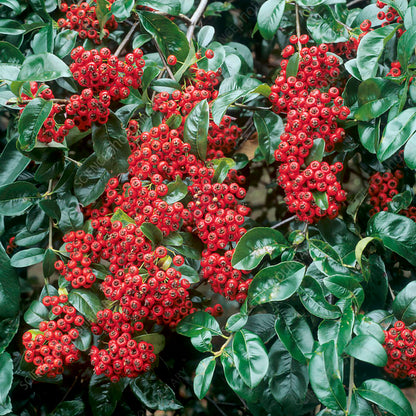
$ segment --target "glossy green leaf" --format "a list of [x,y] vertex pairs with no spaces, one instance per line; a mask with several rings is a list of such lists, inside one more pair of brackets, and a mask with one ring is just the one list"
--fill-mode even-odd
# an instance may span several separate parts
[[48,308],[38,301],[34,300],[31,304],[27,310],[24,315],[24,319],[27,324],[35,328],[38,328],[39,323],[43,321],[49,321],[49,312]]
[[121,398],[125,385],[124,379],[116,383],[112,383],[109,378],[103,375],[98,376],[94,373],[90,380],[88,392],[90,408],[91,408],[93,416],[111,416],[116,408],[118,402]]
[[3,320],[16,317],[19,313],[20,295],[19,278],[12,266],[11,268],[10,260],[1,243],[0,245],[0,271],[1,269],[0,278],[0,319]]
[[250,391],[252,391],[245,383],[242,378],[237,369],[233,357],[231,348],[226,348],[221,356],[221,363],[223,367],[225,378],[228,384],[234,392],[241,396],[247,396]]
[[11,36],[23,34],[26,31],[23,25],[16,20],[8,19],[1,19],[0,22],[0,34],[9,35],[13,35]]
[[0,356],[0,403],[2,404],[5,402],[11,388],[13,379],[13,364],[12,359],[9,353],[3,352]]
[[415,170],[416,168],[416,134],[413,134],[407,142],[404,148],[404,159],[407,166],[411,169]]
[[208,352],[212,351],[212,344],[211,342],[212,338],[212,334],[208,331],[207,330],[200,333],[196,336],[190,338],[192,344],[195,349],[200,352]]
[[104,35],[103,30],[107,22],[111,17],[112,13],[109,9],[110,3],[108,0],[97,0],[95,8],[96,6],[95,12],[96,10],[96,16],[99,24],[100,30],[100,39],[102,39]]
[[309,364],[309,375],[311,387],[321,403],[331,409],[338,409],[345,410],[347,401],[346,395],[340,375],[340,370],[338,364],[338,357],[336,351],[334,342],[331,341],[321,345],[314,351]]
[[249,90],[239,89],[227,92],[218,96],[212,103],[211,108],[213,120],[217,125],[219,125],[228,107],[240,98],[248,94]]
[[19,315],[12,318],[5,318],[0,320],[0,353],[3,353],[10,343],[16,334],[19,328],[20,319]]
[[212,183],[221,183],[226,179],[230,169],[235,169],[235,162],[233,159],[229,158],[221,158],[219,159],[215,159],[211,161],[211,164],[215,170],[214,175],[212,181]]
[[359,45],[357,51],[357,65],[361,76],[363,80],[376,76],[378,68],[378,62],[383,51],[388,41],[392,38],[399,26],[399,25],[394,24],[378,28],[373,31],[368,33],[362,40]]
[[387,123],[381,141],[380,146],[377,150],[377,157],[380,161],[384,161],[390,157],[400,149],[410,138],[416,131],[416,107],[405,110],[392,120]]
[[268,254],[273,259],[283,252],[288,247],[288,243],[284,237],[279,231],[264,227],[257,227],[248,231],[239,241],[236,247],[232,260],[232,266],[237,269],[242,270],[251,270],[258,266],[263,258]]
[[90,204],[98,199],[104,191],[110,176],[106,169],[99,164],[95,152],[87,158],[76,172],[74,180],[74,192],[79,201],[85,206]]
[[208,130],[209,126],[209,108],[207,100],[203,100],[198,103],[190,112],[186,118],[183,133],[185,142],[189,143],[191,146],[191,151],[196,155],[203,160],[206,158]]
[[0,44],[0,54],[2,63],[21,64],[24,60],[25,58],[21,51],[9,42],[1,41]]
[[268,0],[263,3],[258,12],[257,19],[258,28],[264,39],[271,40],[276,33],[283,15],[285,7],[285,0]]
[[320,13],[312,13],[307,20],[307,28],[313,39],[318,43],[329,43],[344,42],[348,40],[348,33],[343,25],[338,20],[329,6],[322,6],[318,9]]
[[133,49],[138,48],[139,48],[152,39],[152,36],[146,33],[144,34],[140,34],[133,39],[132,46]]
[[275,162],[274,151],[277,149],[280,142],[280,137],[284,132],[284,127],[282,119],[276,114],[272,112],[264,110],[264,111],[255,112],[253,119],[258,135],[259,145],[260,149],[265,157],[266,161],[270,164]]
[[275,328],[277,334],[282,342],[293,357],[298,361],[305,364],[307,358],[312,352],[314,341],[310,327],[304,318],[291,306],[287,304],[278,304],[278,313]]
[[321,161],[323,158],[325,150],[325,142],[323,139],[319,138],[313,141],[313,145],[309,152],[309,154],[306,158],[305,160],[305,164],[308,165],[312,162],[315,161]]
[[58,404],[58,405],[51,414],[50,416],[81,416],[85,414],[85,408],[84,403],[80,400],[73,400],[71,401],[65,401]]
[[215,30],[213,26],[212,26],[207,25],[202,27],[198,33],[197,38],[198,44],[203,48],[207,47],[212,40],[214,36],[215,32]]
[[256,387],[261,381],[267,372],[269,363],[268,356],[263,343],[259,337],[247,330],[243,329],[235,333],[233,341],[233,357],[237,370],[244,381],[250,388]]
[[246,323],[248,319],[248,315],[240,312],[230,316],[227,321],[225,329],[229,332],[235,332],[241,329]]
[[410,58],[414,55],[416,46],[416,27],[413,26],[404,32],[402,36],[399,38],[397,46],[397,56],[400,63],[403,68],[406,68],[409,62]]
[[193,386],[195,394],[198,398],[198,399],[202,399],[206,394],[211,384],[215,369],[216,361],[215,357],[208,357],[200,361],[195,371],[195,377],[193,382]]
[[168,204],[172,204],[176,202],[181,201],[188,193],[188,187],[182,180],[179,176],[177,176],[174,182],[172,182],[168,183],[168,192],[163,198]]
[[16,140],[12,140],[8,142],[0,156],[0,186],[6,185],[12,183],[20,174],[26,167],[29,163],[30,159],[20,153],[16,148]]
[[291,76],[296,77],[298,72],[299,66],[300,57],[299,52],[295,52],[289,59],[286,68],[286,77],[288,78]]
[[189,50],[189,44],[184,33],[171,21],[166,17],[145,11],[140,11],[138,15],[143,27],[149,34],[153,36],[164,54],[165,58],[171,55],[175,55],[179,61],[185,61]]
[[134,338],[137,342],[146,341],[144,342],[151,343],[154,347],[154,354],[158,354],[164,349],[166,342],[165,336],[161,334],[157,333],[150,333],[146,334],[140,335]]
[[332,294],[339,298],[347,298],[351,296],[358,309],[359,308],[364,300],[364,291],[362,287],[358,281],[352,277],[348,276],[340,275],[331,275],[323,280],[324,284]]
[[72,77],[72,74],[67,65],[58,57],[50,53],[44,53],[40,54],[32,55],[26,58],[17,77],[17,81],[42,81],[44,82],[54,80],[63,77]]
[[48,101],[41,98],[35,98],[26,105],[20,117],[18,125],[19,135],[19,140],[22,150],[27,151],[31,151],[35,146],[38,134],[44,122],[50,113],[53,105],[52,101]]
[[393,302],[393,312],[396,318],[403,321],[406,325],[410,325],[416,321],[416,282],[412,281],[405,286],[396,296]]
[[42,267],[43,265],[43,273],[45,277],[50,277],[55,271],[54,263],[58,260],[56,253],[52,249],[48,248],[47,248],[45,252]]
[[66,192],[60,196],[60,197],[57,201],[61,214],[60,219],[58,225],[61,230],[65,232],[81,228],[84,220],[84,217],[80,209],[79,204],[77,198],[68,192]]
[[102,309],[102,306],[99,298],[95,294],[90,291],[83,289],[72,289],[68,296],[69,303],[73,305],[82,315],[90,321],[95,322],[97,318],[98,311]]
[[337,252],[327,243],[321,240],[315,239],[309,239],[309,251],[311,256],[315,261],[319,261],[329,257],[330,258],[339,263],[343,262],[342,261]]
[[114,17],[119,21],[123,21],[129,18],[132,10],[135,4],[134,0],[116,0],[111,6],[111,11]]
[[303,264],[293,261],[286,261],[273,266],[267,267],[259,271],[254,278],[249,287],[247,299],[249,303],[253,306],[269,302],[286,300],[296,292],[300,285],[304,276],[306,268]]
[[371,379],[365,381],[356,391],[360,396],[376,405],[395,416],[412,416],[413,412],[410,404],[407,399],[399,388],[393,384],[381,379]]
[[368,223],[367,230],[368,235],[380,238],[383,242],[384,246],[398,254],[414,265],[416,265],[416,242],[414,238],[416,231],[416,224],[410,219],[406,217],[388,212],[382,211],[373,216]]
[[10,260],[12,267],[27,267],[39,263],[43,260],[45,251],[43,248],[31,248],[19,251],[15,254],[14,254]]
[[303,280],[302,285],[299,287],[298,292],[301,301],[306,310],[312,314],[319,317],[323,319],[335,319],[340,317],[341,313],[340,309],[335,305],[328,303],[324,295],[323,290],[320,284],[313,277],[306,275]]
[[92,140],[98,163],[108,171],[112,175],[127,172],[128,168],[128,164],[127,159],[130,154],[130,148],[127,139],[126,132],[121,123],[121,122],[114,113],[110,113],[108,120],[106,124],[94,124],[92,128]]
[[215,318],[206,312],[202,311],[199,311],[187,316],[180,321],[176,329],[177,333],[189,337],[194,337],[205,331],[209,331],[212,335],[217,336],[221,336],[222,334],[220,327],[218,323]]
[[289,353],[280,340],[277,340],[272,346],[269,353],[269,385],[272,394],[275,399],[289,414],[299,414],[306,395],[308,384],[308,375],[307,366],[296,361]]
[[387,364],[387,354],[381,343],[376,339],[370,335],[358,335],[351,340],[344,350],[345,353],[350,355],[361,361],[367,362],[371,364],[376,366],[383,367]]
[[123,227],[125,227],[129,224],[133,224],[135,223],[134,219],[127,215],[124,211],[119,208],[117,208],[111,218],[111,220],[112,222],[119,221],[122,223]]
[[167,411],[170,410],[177,410],[182,408],[182,405],[176,400],[175,395],[171,388],[160,380],[153,372],[147,372],[134,379],[130,384],[131,389],[140,402],[150,409]]
[[201,240],[192,234],[187,232],[181,232],[180,236],[181,235],[183,239],[183,244],[179,246],[173,246],[174,251],[178,252],[184,256],[191,259],[200,260],[203,247]]
[[377,149],[379,145],[380,127],[380,122],[369,123],[365,122],[360,122],[357,127],[361,143],[364,147],[367,150],[371,153],[376,153]]
[[144,222],[140,227],[140,229],[143,233],[154,245],[154,246],[158,246],[162,241],[163,239],[163,235],[159,228],[155,225],[151,223],[147,222]]
[[54,52],[58,57],[62,59],[69,55],[75,46],[78,35],[76,31],[70,30],[64,30],[59,32],[55,39]]

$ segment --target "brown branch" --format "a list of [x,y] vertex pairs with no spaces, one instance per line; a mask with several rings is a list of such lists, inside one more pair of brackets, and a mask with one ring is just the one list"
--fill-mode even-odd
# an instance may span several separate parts
[[169,76],[172,80],[175,80],[174,73],[173,75],[172,71],[167,63],[162,51],[159,46],[155,39],[153,39],[154,43],[155,46],[162,61],[164,65],[164,70],[166,70],[168,72]]
[[293,220],[298,216],[294,215],[286,219],[281,221],[270,227],[270,228],[275,229]]
[[[17,100],[19,101],[10,100],[6,102],[6,105],[23,104],[27,104],[31,102],[33,100],[27,99],[23,99],[25,100]],[[66,99],[50,99],[46,101],[50,101],[58,104],[65,104],[65,105],[70,103],[70,101]]]
[[201,1],[191,18],[190,26],[189,27],[186,34],[187,39],[190,44],[192,41],[194,31],[196,26],[198,22],[202,16],[207,6],[208,2],[208,0],[201,0]]
[[125,46],[128,42],[135,31],[139,24],[139,21],[136,21],[131,27],[129,31],[124,38],[116,50],[114,54],[115,56],[119,56]]
[[300,25],[299,11],[299,7],[297,3],[295,3],[295,7],[296,25],[296,33],[298,41],[297,42],[298,50],[300,51],[302,47],[302,46],[299,39],[300,39],[301,34]]
[[167,17],[171,17],[178,18],[182,20],[186,23],[188,24],[192,24],[192,20],[187,16],[183,14],[180,13],[180,14],[176,16],[172,16],[171,14],[165,12],[154,10],[152,13]]

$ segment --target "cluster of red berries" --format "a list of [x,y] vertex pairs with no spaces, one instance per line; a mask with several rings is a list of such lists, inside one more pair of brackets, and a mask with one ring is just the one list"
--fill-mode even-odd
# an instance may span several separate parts
[[[403,23],[403,20],[398,13],[395,8],[389,6],[386,12],[382,10],[378,12],[377,17],[380,20],[384,22],[380,25],[383,27],[390,24],[397,23]],[[378,0],[377,0],[376,4],[378,8],[383,9],[388,5]],[[400,37],[405,31],[405,29],[401,28],[400,27],[397,31],[397,36]]]
[[401,65],[399,61],[395,61],[391,62],[391,67],[389,71],[386,75],[386,76],[397,77],[401,75]]
[[[337,119],[345,120],[351,111],[344,105],[339,89],[331,86],[339,74],[339,61],[335,56],[328,54],[329,49],[326,44],[309,47],[303,46],[300,52],[300,60],[297,76],[286,76],[287,59],[295,53],[295,47],[291,44],[283,48],[280,74],[271,88],[270,100],[276,113],[286,113],[285,133],[281,134],[281,142],[275,152],[276,161],[281,162],[278,172],[278,183],[284,188],[286,196],[285,200],[291,212],[296,213],[300,220],[312,223],[325,216],[332,218],[337,216],[340,205],[346,198],[340,184],[337,180],[336,174],[342,171],[343,165],[339,162],[329,166],[326,162],[313,161],[306,166],[304,164],[316,140],[322,138],[325,142],[325,149],[328,153],[334,150],[335,144],[343,141],[345,134],[344,129],[338,126]],[[316,203],[317,193],[324,193],[325,203],[320,206]],[[298,40],[304,44],[310,39],[305,35]],[[291,42],[297,41],[297,37],[291,37]]]
[[[51,111],[39,131],[37,138],[39,142],[46,143],[50,143],[53,141],[61,144],[64,140],[64,137],[68,134],[69,130],[66,120],[60,127],[55,120],[55,115],[61,112],[61,106],[55,102],[52,107]],[[46,100],[50,100],[55,98],[51,89],[44,84],[39,85],[37,82],[30,82],[30,96],[22,92],[21,98],[25,100],[31,100],[35,98],[41,98]],[[23,112],[22,108],[21,112]]]
[[[60,18],[57,23],[59,27],[73,30],[78,32],[80,39],[90,39],[96,44],[101,44],[100,29],[100,24],[96,14],[96,7],[87,2],[83,2],[79,4],[68,5],[67,2],[61,2],[60,7],[61,12],[66,13],[66,18]],[[118,25],[113,15],[107,21],[103,29],[102,37],[107,38],[110,32],[116,29]],[[114,0],[109,0],[110,8]]]
[[415,346],[416,340],[416,330],[411,330],[405,326],[405,323],[401,321],[397,321],[392,328],[387,331],[384,331],[385,337],[384,347],[388,355],[388,361],[386,366],[384,367],[385,371],[395,378],[404,378],[408,377],[412,378],[416,378],[416,350]]
[[215,317],[220,316],[223,314],[223,308],[221,304],[216,304],[212,307],[209,307],[205,308],[205,312],[206,312]]
[[76,310],[73,306],[67,305],[68,298],[65,294],[59,296],[45,296],[42,301],[45,306],[52,306],[52,314],[56,316],[53,320],[40,322],[38,331],[29,330],[23,334],[23,344],[26,350],[24,354],[25,362],[32,363],[36,366],[35,374],[39,376],[45,376],[53,378],[62,373],[64,364],[71,364],[79,360],[80,354],[73,342],[79,337],[79,332],[77,328],[83,325],[84,319],[81,315],[77,315]]
[[124,61],[119,60],[117,56],[111,54],[110,48],[103,48],[99,51],[95,49],[86,51],[82,46],[78,46],[70,53],[74,62],[69,66],[74,78],[83,89],[80,95],[71,95],[70,102],[66,107],[67,114],[75,117],[73,121],[81,131],[86,130],[90,127],[92,122],[103,124],[107,123],[111,101],[116,101],[127,98],[130,93],[129,88],[139,88],[141,84],[141,79],[145,62],[142,58],[143,54],[142,50],[137,48],[133,52],[126,55]]
[[6,248],[6,253],[10,255],[14,250],[17,246],[15,242],[15,236],[14,236],[9,239],[8,244]]
[[247,296],[247,292],[252,279],[244,279],[244,276],[247,272],[234,269],[231,264],[231,260],[234,253],[234,249],[228,250],[222,255],[205,249],[202,254],[201,266],[202,268],[201,277],[207,280],[215,293],[220,293],[229,300],[237,300],[240,304],[244,302]]
[[108,377],[113,382],[117,382],[122,377],[134,378],[141,374],[150,370],[152,365],[156,361],[156,356],[153,352],[154,348],[152,344],[144,341],[137,342],[133,337],[135,329],[139,332],[143,330],[143,324],[139,321],[134,328],[130,325],[129,319],[122,313],[116,312],[107,309],[97,312],[97,322],[92,325],[91,330],[93,334],[100,335],[105,332],[110,339],[108,343],[108,349],[100,349],[93,345],[90,352],[91,362],[97,375],[103,374]]
[[74,231],[72,231],[64,235],[63,240],[66,244],[65,247],[70,256],[70,260],[66,264],[61,260],[55,261],[55,268],[67,281],[71,282],[72,287],[77,288],[83,287],[86,288],[90,288],[95,281],[96,277],[91,268],[91,264],[99,261],[99,256],[102,246],[99,241],[96,240],[93,235],[82,230]]

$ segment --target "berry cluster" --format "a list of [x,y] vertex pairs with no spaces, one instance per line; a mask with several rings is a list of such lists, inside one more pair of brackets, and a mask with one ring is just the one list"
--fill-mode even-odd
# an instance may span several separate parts
[[390,70],[386,75],[386,76],[397,77],[401,75],[401,65],[399,61],[393,61],[395,62],[391,62],[391,66]]
[[[281,142],[275,152],[275,158],[279,162],[278,181],[285,191],[286,196],[285,200],[291,212],[296,213],[301,220],[312,223],[325,216],[332,218],[337,217],[340,204],[347,199],[336,176],[344,167],[339,161],[333,165],[318,161],[306,162],[315,141],[322,138],[325,142],[325,150],[329,152],[333,151],[336,143],[342,142],[345,135],[344,130],[338,126],[337,119],[345,120],[351,111],[344,104],[338,88],[331,86],[339,74],[339,62],[335,56],[328,54],[329,49],[326,44],[309,47],[301,47],[298,73],[295,77],[286,75],[287,59],[295,53],[295,47],[291,44],[283,49],[280,75],[276,79],[269,97],[275,112],[286,114],[285,132],[281,136]],[[305,35],[298,40],[304,44],[309,40]],[[297,42],[297,36],[291,36],[291,42]],[[320,201],[320,207],[317,203],[317,197]]]
[[[390,24],[397,23],[403,23],[403,20],[398,13],[395,8],[389,6],[387,10],[388,11],[381,10],[378,12],[377,17],[380,20],[384,22],[380,25],[383,27]],[[383,9],[388,5],[378,0],[377,0],[376,4],[378,8]],[[400,27],[397,31],[397,36],[400,37],[405,31],[405,29],[401,28]]]
[[[61,112],[61,106],[55,102],[52,107],[51,111],[39,131],[37,138],[40,143],[50,143],[53,141],[58,143],[62,143],[70,128],[71,120],[66,120],[63,125],[58,125],[54,116]],[[30,82],[30,95],[22,92],[21,98],[25,100],[31,100],[35,98],[41,98],[46,100],[50,100],[55,98],[51,89],[44,84],[38,85],[38,82]],[[21,112],[23,112],[22,108]]]
[[92,122],[104,124],[108,121],[109,107],[112,101],[128,98],[130,92],[129,88],[139,88],[141,84],[141,79],[145,62],[142,58],[143,53],[139,48],[125,56],[125,61],[119,60],[117,56],[111,54],[110,48],[103,48],[99,50],[85,50],[81,45],[71,52],[71,56],[74,62],[69,66],[74,78],[83,89],[80,95],[74,95],[70,97],[70,103],[65,107],[68,115],[74,116],[74,122],[81,131],[89,128]]
[[411,330],[405,326],[405,323],[401,321],[397,321],[392,328],[387,331],[384,331],[385,337],[384,347],[388,355],[388,361],[386,366],[384,367],[385,371],[395,378],[404,378],[408,377],[412,378],[416,378],[416,350],[415,346],[416,340],[416,330]]
[[108,349],[100,349],[95,346],[91,347],[90,355],[92,364],[97,375],[103,374],[108,377],[113,382],[117,382],[122,377],[136,378],[139,374],[149,371],[156,358],[153,345],[144,341],[137,342],[132,336],[136,328],[140,332],[143,328],[141,322],[133,328],[124,314],[106,309],[97,312],[97,322],[92,325],[91,329],[94,334],[99,335],[105,332],[110,339],[108,343]]
[[62,373],[64,364],[71,364],[79,360],[80,354],[73,342],[79,337],[79,332],[77,328],[83,325],[84,319],[81,315],[77,315],[76,310],[73,306],[67,305],[68,299],[66,295],[58,296],[45,296],[42,301],[45,306],[52,306],[52,314],[56,316],[53,320],[40,322],[38,331],[29,330],[23,334],[23,344],[26,349],[24,356],[25,362],[32,363],[36,366],[35,374],[39,376],[46,376],[52,378]]
[[[66,14],[66,18],[60,18],[57,23],[59,27],[73,30],[78,32],[81,39],[90,39],[96,44],[100,44],[102,40],[100,36],[100,25],[96,13],[96,7],[87,2],[83,2],[79,4],[68,5],[67,2],[61,2],[60,6],[60,10]],[[102,38],[106,38],[109,36],[110,32],[116,29],[118,25],[113,15],[106,22],[102,32]],[[109,0],[110,8],[114,0]]]
[[209,307],[205,308],[205,312],[209,313],[210,314],[215,317],[220,316],[221,316],[223,312],[223,308],[221,304],[216,304],[212,307]]

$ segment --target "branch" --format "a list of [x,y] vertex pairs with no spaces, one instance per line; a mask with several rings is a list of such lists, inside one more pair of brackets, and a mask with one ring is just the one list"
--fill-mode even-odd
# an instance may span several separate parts
[[355,385],[354,384],[354,366],[355,362],[354,357],[350,356],[350,366],[349,377],[348,392],[347,407],[346,411],[348,415],[350,410],[352,400],[352,396]]
[[300,25],[299,12],[299,7],[297,3],[295,3],[295,7],[296,25],[296,33],[298,41],[297,42],[298,50],[300,51],[302,47],[302,46],[299,39],[301,35]]
[[155,39],[153,39],[155,46],[162,61],[164,65],[164,70],[166,70],[168,72],[169,76],[171,79],[176,81],[174,75],[171,70],[165,59],[164,55]]
[[296,215],[294,215],[290,217],[277,223],[270,228],[275,229],[293,220],[298,216]]
[[191,43],[194,31],[197,24],[203,14],[208,3],[208,0],[201,0],[201,1],[191,18],[190,26],[189,27],[187,31],[186,37],[189,43]]
[[349,7],[353,5],[357,4],[363,1],[364,0],[353,0],[345,5],[348,7]]
[[240,108],[254,111],[261,110],[269,110],[273,107],[268,107],[250,106],[238,103],[235,103],[231,105],[234,106],[235,106]]
[[178,18],[184,21],[185,23],[190,24],[192,23],[191,19],[187,16],[183,14],[180,13],[179,15],[175,16],[172,15],[165,12],[154,10],[152,13],[167,17],[171,17]]
[[134,32],[138,26],[139,24],[139,20],[132,25],[132,26],[129,31],[124,38],[116,50],[114,54],[115,56],[119,56],[123,49],[130,39]]
[[[33,100],[27,99],[23,99],[25,100],[10,100],[6,102],[6,105],[23,104],[27,104],[31,102]],[[70,101],[66,99],[50,99],[46,101],[50,101],[58,104],[65,104],[65,105],[70,103]]]

